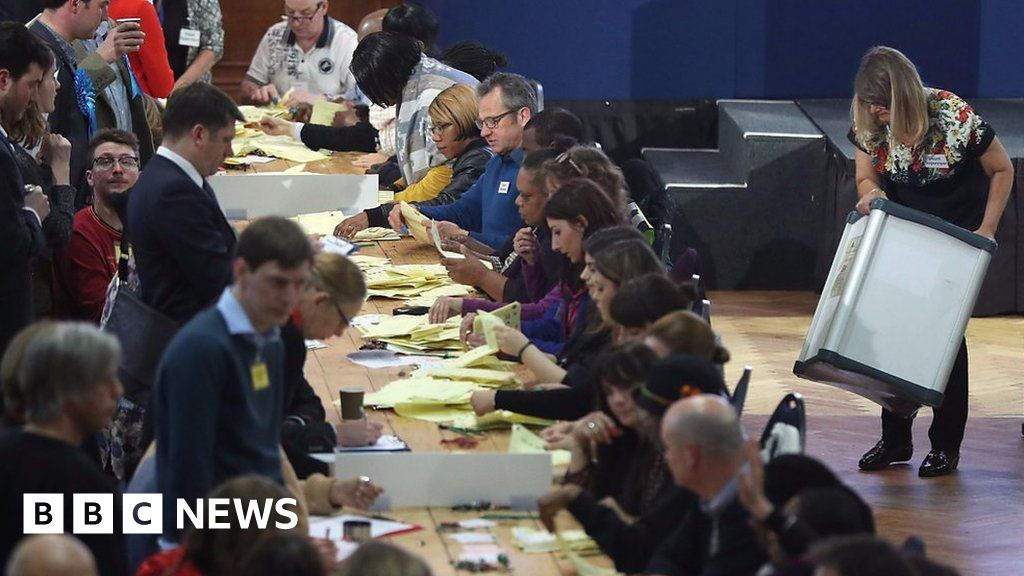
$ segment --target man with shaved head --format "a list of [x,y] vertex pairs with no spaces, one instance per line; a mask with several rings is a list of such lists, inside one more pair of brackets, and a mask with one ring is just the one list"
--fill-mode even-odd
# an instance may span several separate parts
[[79,540],[70,536],[61,534],[59,535],[38,535],[25,538],[13,551],[5,571],[6,576],[99,576],[94,558],[88,548]]
[[727,400],[717,395],[701,394],[677,401],[666,412],[661,425],[661,436],[666,462],[677,485],[696,492],[702,502],[701,509],[692,513],[662,544],[645,570],[646,574],[699,574],[705,576],[718,576],[756,573],[766,558],[759,548],[746,511],[737,499],[737,478],[744,465],[744,434],[737,414]]

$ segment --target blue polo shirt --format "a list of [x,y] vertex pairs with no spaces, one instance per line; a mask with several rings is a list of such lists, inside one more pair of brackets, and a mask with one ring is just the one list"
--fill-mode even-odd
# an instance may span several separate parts
[[511,153],[493,157],[487,164],[484,172],[475,184],[464,193],[452,204],[436,206],[417,206],[422,213],[433,220],[448,221],[469,232],[471,237],[497,250],[517,231],[521,221],[515,201],[519,194],[516,182],[524,154],[520,148]]

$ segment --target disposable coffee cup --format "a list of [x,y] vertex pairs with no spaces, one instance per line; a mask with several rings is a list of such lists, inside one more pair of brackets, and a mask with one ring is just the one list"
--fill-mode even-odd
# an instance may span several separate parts
[[342,415],[342,420],[358,420],[364,418],[363,404],[364,390],[360,389],[342,389],[340,392],[340,399]]

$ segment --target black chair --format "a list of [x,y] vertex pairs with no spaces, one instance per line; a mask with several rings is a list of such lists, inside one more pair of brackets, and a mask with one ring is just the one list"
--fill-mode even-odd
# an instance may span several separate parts
[[781,400],[765,427],[760,442],[763,451],[774,440],[775,445],[772,450],[771,456],[783,453],[790,453],[796,450],[785,447],[780,450],[777,445],[780,438],[788,428],[780,425],[787,425],[796,429],[799,437],[799,452],[803,453],[806,446],[806,417],[804,401],[800,393],[789,393]]
[[702,299],[693,303],[691,310],[693,312],[705,320],[710,326],[711,322],[711,301],[707,299]]
[[737,413],[741,415],[744,407],[752,371],[751,366],[744,366],[744,370],[742,375],[733,390],[731,396],[730,401]]

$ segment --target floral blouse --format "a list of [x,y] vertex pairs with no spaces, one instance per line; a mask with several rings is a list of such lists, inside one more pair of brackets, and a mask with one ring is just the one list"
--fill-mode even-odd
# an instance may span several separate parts
[[922,141],[913,147],[894,140],[888,125],[865,144],[858,143],[854,137],[856,125],[851,132],[851,140],[869,156],[876,171],[898,184],[913,186],[924,186],[932,182],[950,178],[964,161],[981,156],[994,136],[994,131],[973,109],[967,102],[949,91],[928,88],[928,103],[930,126]]
[[950,92],[936,89],[928,89],[929,128],[921,142],[913,146],[908,146],[894,139],[888,126],[864,144],[856,142],[854,126],[849,135],[854,144],[871,157],[873,167],[880,174],[884,191],[890,200],[939,217],[967,230],[974,230],[982,223],[988,195],[989,179],[979,159],[995,137],[995,131],[963,100]]

